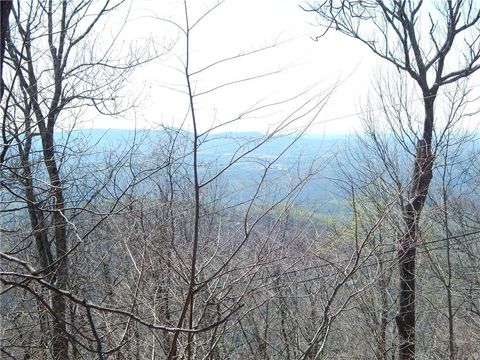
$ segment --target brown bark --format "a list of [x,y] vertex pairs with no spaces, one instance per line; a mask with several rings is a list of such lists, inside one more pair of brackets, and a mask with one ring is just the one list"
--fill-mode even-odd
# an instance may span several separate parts
[[403,215],[406,228],[405,235],[400,239],[398,252],[399,270],[399,309],[396,319],[400,339],[399,348],[399,360],[415,359],[415,325],[416,321],[415,292],[416,248],[419,235],[419,222],[422,210],[427,196],[430,183],[432,179],[432,171],[434,158],[431,150],[433,129],[435,92],[424,93],[425,103],[425,116],[423,137],[417,144],[414,166],[409,193],[409,201],[403,210]]
[[3,73],[3,68],[4,58],[6,46],[6,36],[9,25],[9,20],[8,22],[12,2],[9,0],[4,1],[0,1],[0,102],[3,97],[4,90]]
[[388,280],[384,272],[383,265],[381,262],[380,267],[381,274],[379,283],[380,287],[381,305],[380,324],[380,331],[378,343],[378,358],[381,360],[387,360],[387,338],[388,314],[388,303],[387,292]]
[[[41,132],[44,160],[47,170],[53,194],[54,202],[53,224],[54,230],[54,237],[56,249],[55,280],[55,285],[60,289],[66,289],[68,282],[68,268],[66,230],[66,221],[64,211],[64,202],[63,187],[55,157],[53,137],[53,126],[51,131]],[[64,296],[56,292],[52,292],[52,309],[55,315],[52,348],[55,359],[68,359],[68,341],[66,327],[66,302]]]

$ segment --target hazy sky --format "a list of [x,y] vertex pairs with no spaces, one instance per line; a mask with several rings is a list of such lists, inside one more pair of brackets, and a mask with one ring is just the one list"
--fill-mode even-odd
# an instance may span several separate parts
[[[325,106],[315,119],[311,131],[315,133],[343,133],[359,128],[358,116],[349,116],[360,111],[379,61],[361,44],[344,36],[332,32],[316,41],[311,39],[323,31],[316,24],[315,15],[300,10],[301,0],[226,0],[194,27],[190,40],[190,70],[195,71],[224,58],[233,56],[277,43],[276,47],[218,65],[191,78],[196,93],[205,92],[229,82],[273,72],[274,74],[229,86],[223,87],[195,98],[199,127],[203,130],[235,118],[247,109],[287,99],[309,89],[311,90],[291,102],[254,113],[250,117],[219,129],[225,131],[264,131],[285,118],[298,106],[313,97],[319,102],[336,87]],[[96,117],[94,127],[111,128],[151,127],[160,124],[179,126],[184,120],[189,101],[181,91],[185,91],[185,79],[180,70],[185,59],[185,43],[183,35],[171,22],[184,26],[185,20],[182,0],[133,0],[131,7],[128,22],[123,31],[123,41],[139,44],[146,39],[153,39],[159,52],[164,46],[170,48],[160,58],[136,70],[129,79],[130,98],[141,94],[136,111],[127,113],[123,119],[103,119]],[[213,5],[216,1],[202,0],[189,0],[189,20],[192,24]],[[120,12],[108,23],[115,27],[125,14]],[[313,118],[307,117],[293,126],[301,127]],[[184,126],[189,129],[191,123],[187,120]]]

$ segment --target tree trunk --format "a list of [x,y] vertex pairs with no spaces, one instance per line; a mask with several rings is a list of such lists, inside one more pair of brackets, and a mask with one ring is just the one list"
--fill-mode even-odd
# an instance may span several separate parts
[[[53,216],[54,236],[56,249],[55,282],[55,286],[59,289],[66,290],[68,282],[68,270],[66,232],[66,220],[64,212],[64,198],[62,184],[57,164],[56,165],[53,136],[53,131],[41,132],[43,149],[44,159],[52,189],[54,201],[53,211]],[[68,359],[68,340],[66,326],[66,302],[64,296],[56,292],[52,292],[52,309],[55,317],[54,321],[53,332],[52,348],[54,359],[63,360]]]
[[399,283],[399,309],[396,320],[399,336],[399,360],[411,360],[415,358],[415,327],[416,323],[415,312],[415,281],[416,249],[419,232],[418,228],[421,212],[424,206],[432,176],[433,161],[434,159],[431,148],[433,131],[434,109],[434,103],[437,91],[426,91],[424,95],[425,116],[423,136],[417,143],[414,165],[408,203],[403,210],[403,215],[406,228],[405,234],[399,241],[398,257],[400,278]]
[[4,90],[3,75],[3,68],[4,58],[6,46],[6,36],[9,25],[9,20],[8,22],[11,6],[11,1],[8,0],[4,1],[0,1],[0,37],[1,35],[0,42],[0,101],[3,97]]
[[448,316],[449,342],[449,360],[455,360],[456,356],[456,352],[454,320],[455,314],[453,307],[452,280],[452,272],[451,249],[450,238],[452,235],[449,225],[448,210],[448,191],[445,187],[445,175],[444,173],[443,184],[443,198],[444,220],[444,225],[446,241],[447,273],[447,279],[445,279],[444,283],[446,287],[447,298]]
[[388,324],[388,295],[387,291],[388,281],[386,274],[384,272],[383,264],[384,263],[380,262],[380,273],[381,273],[379,282],[380,286],[381,305],[380,324],[380,332],[378,342],[378,358],[381,360],[387,360],[387,337],[386,333]]
[[414,238],[406,237],[402,241],[401,248],[399,251],[400,281],[399,310],[396,320],[400,338],[399,351],[399,360],[406,360],[414,359],[415,353],[415,261],[416,251]]

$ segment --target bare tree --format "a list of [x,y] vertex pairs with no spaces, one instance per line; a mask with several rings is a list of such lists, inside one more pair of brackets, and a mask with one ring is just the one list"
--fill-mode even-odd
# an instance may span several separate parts
[[[268,46],[213,61],[201,67],[195,57],[193,41],[202,24],[222,2],[215,3],[203,13],[194,15],[188,2],[183,0],[183,20],[157,19],[175,27],[182,37],[180,42],[183,46],[177,70],[183,73],[185,84],[175,89],[184,93],[188,108],[185,119],[190,122],[191,166],[188,173],[190,181],[189,222],[184,231],[189,238],[182,246],[189,251],[180,255],[176,264],[172,262],[174,273],[183,274],[178,280],[180,293],[175,296],[181,299],[177,313],[175,326],[179,329],[171,339],[168,359],[186,358],[190,359],[200,356],[204,343],[212,347],[202,351],[210,357],[223,345],[228,348],[226,329],[243,321],[244,314],[258,314],[257,308],[262,311],[264,321],[255,330],[258,346],[251,347],[260,351],[259,356],[268,357],[272,306],[270,301],[262,299],[256,304],[251,296],[271,282],[262,283],[261,277],[272,265],[280,261],[280,256],[270,249],[279,242],[275,232],[281,223],[284,215],[293,204],[293,200],[309,178],[318,170],[315,164],[299,171],[297,177],[284,184],[280,181],[282,174],[277,173],[276,167],[283,157],[307,130],[310,123],[316,119],[329,95],[329,91],[312,95],[306,92],[272,103],[255,102],[252,107],[237,115],[213,125],[202,131],[200,125],[211,121],[201,117],[206,115],[198,110],[204,97],[211,96],[232,86],[274,75],[277,71],[241,77],[205,88],[202,81],[208,72],[240,60],[246,56],[254,56],[275,46]],[[214,134],[226,126],[252,116],[259,116],[267,109],[280,109],[287,108],[267,133],[256,138],[231,140],[238,143],[232,153],[214,161],[202,158],[202,149],[215,146],[223,140]],[[232,194],[233,200],[225,200],[226,194],[218,194],[215,189],[227,176],[230,171],[250,163],[258,168],[257,177],[241,201]],[[286,133],[293,134],[277,153],[269,159],[256,158],[259,149]],[[210,339],[206,340],[204,334],[186,333],[179,330],[185,328],[194,330],[207,321],[217,324],[212,330]],[[325,338],[312,334],[308,340],[315,344]],[[338,289],[347,280],[341,279]],[[294,254],[291,258],[297,258],[302,254]]]
[[[85,51],[93,43],[88,43],[94,29],[106,15],[121,5],[123,1],[106,1],[100,4],[89,1],[48,1],[19,2],[12,9],[11,27],[5,33],[3,27],[3,8],[8,2],[2,2],[2,38],[6,34],[8,80],[2,79],[8,98],[3,107],[2,184],[16,199],[11,203],[23,202],[28,214],[39,260],[39,272],[58,290],[51,292],[51,314],[53,318],[52,355],[54,359],[68,359],[67,305],[63,291],[69,291],[69,258],[68,233],[69,221],[67,211],[70,199],[66,197],[68,180],[63,171],[67,146],[56,141],[56,132],[61,125],[66,126],[69,121],[74,124],[79,113],[86,107],[94,107],[101,112],[115,112],[115,94],[127,73],[138,60],[123,64],[117,61],[109,62],[108,53],[99,53],[94,46]],[[23,189],[17,187],[15,183],[23,185]]]
[[[126,358],[151,356],[178,357],[214,356],[214,352],[228,346],[228,328],[241,321],[237,316],[254,289],[264,289],[265,283],[255,281],[262,269],[281,260],[270,244],[277,239],[275,229],[306,181],[316,170],[315,164],[308,166],[287,181],[280,181],[284,173],[276,169],[279,161],[297,141],[322,108],[330,92],[316,94],[304,102],[304,93],[270,104],[255,102],[254,106],[230,120],[203,131],[199,129],[196,108],[198,99],[225,87],[253,79],[243,78],[201,91],[191,86],[194,77],[205,73],[218,64],[224,64],[261,51],[257,50],[232,56],[196,70],[191,69],[190,33],[216,6],[191,24],[186,2],[184,9],[185,26],[181,27],[187,43],[186,57],[181,65],[186,82],[187,116],[193,126],[193,133],[179,129],[161,129],[158,151],[140,157],[135,138],[124,152],[119,146],[102,161],[84,165],[92,150],[87,146],[76,161],[69,131],[64,139],[55,131],[66,119],[82,115],[76,110],[91,106],[103,113],[115,113],[115,95],[132,64],[120,65],[106,54],[98,61],[81,47],[104,15],[120,4],[105,2],[92,17],[83,16],[96,2],[51,1],[46,4],[35,2],[13,12],[15,21],[8,38],[9,81],[7,91],[11,101],[4,106],[4,130],[9,139],[3,143],[2,184],[7,191],[2,214],[18,215],[17,220],[1,231],[9,236],[0,255],[7,266],[2,270],[3,296],[13,296],[12,306],[19,306],[12,316],[3,308],[10,323],[5,333],[11,336],[7,346],[17,355],[62,359],[94,355],[102,359],[110,355]],[[266,134],[257,138],[231,140],[237,146],[233,154],[219,162],[202,158],[202,148],[222,140],[213,133],[222,126],[292,102],[291,110]],[[251,189],[240,189],[245,195],[240,201],[235,194],[225,196],[220,187],[227,173],[240,164],[260,169]],[[285,132],[301,118],[308,124],[282,145],[278,153],[266,160],[256,157],[260,148]],[[27,308],[30,302],[38,306],[34,309]],[[46,52],[36,52],[46,46]],[[148,342],[139,339],[149,336]]]
[[[375,54],[391,63],[400,71],[406,72],[418,85],[423,101],[424,118],[422,131],[418,137],[408,197],[403,210],[404,234],[400,240],[398,253],[400,274],[399,293],[400,304],[396,321],[401,340],[399,346],[400,359],[412,359],[415,355],[415,271],[416,247],[419,235],[419,222],[432,177],[432,172],[435,156],[432,152],[432,139],[435,126],[435,102],[440,88],[469,76],[480,68],[480,56],[478,30],[480,19],[480,9],[476,1],[443,1],[437,4],[427,4],[421,1],[403,0],[381,1],[332,1],[311,2],[305,9],[318,15],[326,29],[334,29],[365,44]],[[462,43],[461,47],[460,60],[455,59],[456,45]],[[429,34],[422,38],[421,33]]]

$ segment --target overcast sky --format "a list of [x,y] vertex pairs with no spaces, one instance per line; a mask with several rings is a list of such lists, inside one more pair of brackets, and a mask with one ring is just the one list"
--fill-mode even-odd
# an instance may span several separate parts
[[[362,44],[332,31],[317,41],[311,39],[323,31],[317,26],[315,14],[301,11],[302,0],[226,0],[201,21],[191,33],[190,70],[195,71],[224,58],[233,56],[277,43],[277,47],[213,67],[192,78],[193,85],[197,93],[202,93],[226,83],[271,72],[275,74],[221,88],[195,98],[199,126],[201,130],[229,121],[256,104],[265,105],[272,102],[278,102],[310,89],[310,91],[292,102],[257,113],[253,116],[218,129],[222,131],[264,131],[288,116],[293,108],[312,97],[321,102],[326,94],[330,94],[325,106],[315,119],[310,132],[332,134],[347,133],[360,128],[359,116],[354,114],[361,112],[377,69],[390,67],[374,57]],[[154,40],[159,51],[163,46],[170,48],[160,58],[136,70],[130,77],[130,97],[142,94],[135,112],[127,113],[124,119],[96,119],[94,126],[104,128],[152,127],[159,124],[180,126],[188,109],[188,100],[181,91],[185,90],[185,79],[179,70],[185,58],[185,42],[181,33],[171,22],[185,26],[185,15],[183,9],[183,1],[173,0],[134,0],[131,6],[127,25],[123,31],[123,40],[138,43],[149,38]],[[189,0],[189,17],[192,24],[213,5],[216,1],[202,0]],[[112,26],[123,17],[124,13],[117,13],[114,20],[109,20]],[[299,128],[313,118],[307,117],[295,123]],[[189,120],[183,126],[190,128]]]

